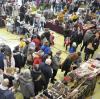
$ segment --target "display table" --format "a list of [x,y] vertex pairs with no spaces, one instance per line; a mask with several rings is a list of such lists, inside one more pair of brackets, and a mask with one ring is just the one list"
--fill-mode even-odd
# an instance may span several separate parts
[[45,28],[49,28],[49,29],[58,33],[63,34],[63,30],[64,31],[62,26],[60,26],[51,22],[48,21],[47,23],[46,21]]
[[[49,29],[61,34],[63,34],[64,30],[62,26],[56,24],[51,21],[52,22],[48,21],[47,21],[45,25],[45,28],[49,28]],[[82,27],[85,34],[86,31],[90,29],[95,28],[95,25],[93,24],[84,24]]]
[[[54,85],[38,95],[38,96],[35,97],[35,99],[86,99],[87,96],[91,96],[93,94],[96,84],[97,76],[100,72],[100,61],[91,59],[92,60],[89,60],[86,62],[82,64],[81,65],[78,69],[72,71],[69,75],[73,81],[69,80],[72,82],[67,81],[69,82],[65,83],[64,81],[59,81],[54,84]],[[70,84],[73,83],[73,86]]]

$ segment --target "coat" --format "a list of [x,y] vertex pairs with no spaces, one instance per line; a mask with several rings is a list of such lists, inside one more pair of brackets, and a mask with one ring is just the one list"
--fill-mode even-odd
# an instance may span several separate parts
[[14,95],[12,91],[7,89],[8,90],[4,90],[0,88],[0,99],[15,99]]
[[0,69],[4,69],[4,54],[2,53],[0,53]]
[[24,76],[23,78],[23,75],[20,75],[19,79],[20,87],[21,91],[23,95],[24,96],[28,98],[33,97],[35,95],[34,90],[34,82],[33,84],[32,79],[28,78],[27,80]]
[[46,84],[44,76],[42,72],[40,71],[42,70],[37,69],[39,70],[32,70],[31,73],[32,79],[34,83],[35,90],[35,94],[38,94],[38,92],[44,89],[44,85]]
[[52,59],[53,63],[52,61],[52,67],[54,70],[58,70],[60,66],[60,62],[61,58],[59,56],[55,55]]
[[44,54],[50,54],[51,52],[51,48],[49,46],[43,45],[41,46],[41,50],[43,50]]
[[48,65],[44,63],[40,64],[40,69],[44,75],[44,76],[46,80],[46,84],[50,83],[49,82],[49,79],[52,77],[53,73],[52,72],[52,68]]
[[84,36],[83,41],[84,42],[88,42],[91,38],[91,37],[95,36],[94,35],[91,30],[87,30],[87,31]]
[[20,52],[14,52],[13,55],[15,62],[15,67],[21,68],[23,65],[23,57]]
[[62,71],[68,71],[69,73],[70,69],[72,63],[72,60],[70,58],[66,58],[62,65]]

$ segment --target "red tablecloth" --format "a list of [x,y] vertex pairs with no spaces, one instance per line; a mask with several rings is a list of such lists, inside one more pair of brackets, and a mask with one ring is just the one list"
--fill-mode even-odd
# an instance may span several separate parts
[[[55,24],[54,24],[51,22],[47,22],[45,26],[45,28],[49,28],[49,29],[61,34],[63,34],[64,30],[62,26]],[[95,25],[93,24],[84,24],[82,28],[83,28],[84,33],[89,29],[95,28]]]
[[63,34],[63,27],[60,26],[56,24],[50,23],[52,22],[47,22],[45,26],[45,28],[49,28],[49,29],[61,34]]

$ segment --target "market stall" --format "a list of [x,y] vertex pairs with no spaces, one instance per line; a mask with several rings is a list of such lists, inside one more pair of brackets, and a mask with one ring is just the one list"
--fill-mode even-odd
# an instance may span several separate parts
[[54,85],[38,95],[38,96],[35,97],[35,99],[84,99],[88,96],[91,96],[93,93],[96,85],[97,77],[97,76],[100,72],[100,61],[91,59],[86,62],[82,64],[81,65],[80,67],[75,70],[74,70],[66,76],[66,82],[65,80],[56,82]]

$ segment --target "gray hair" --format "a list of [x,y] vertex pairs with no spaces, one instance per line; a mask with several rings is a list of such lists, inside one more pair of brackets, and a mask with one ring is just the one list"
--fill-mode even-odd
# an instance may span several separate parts
[[45,61],[46,64],[51,65],[52,60],[49,58],[48,57]]

